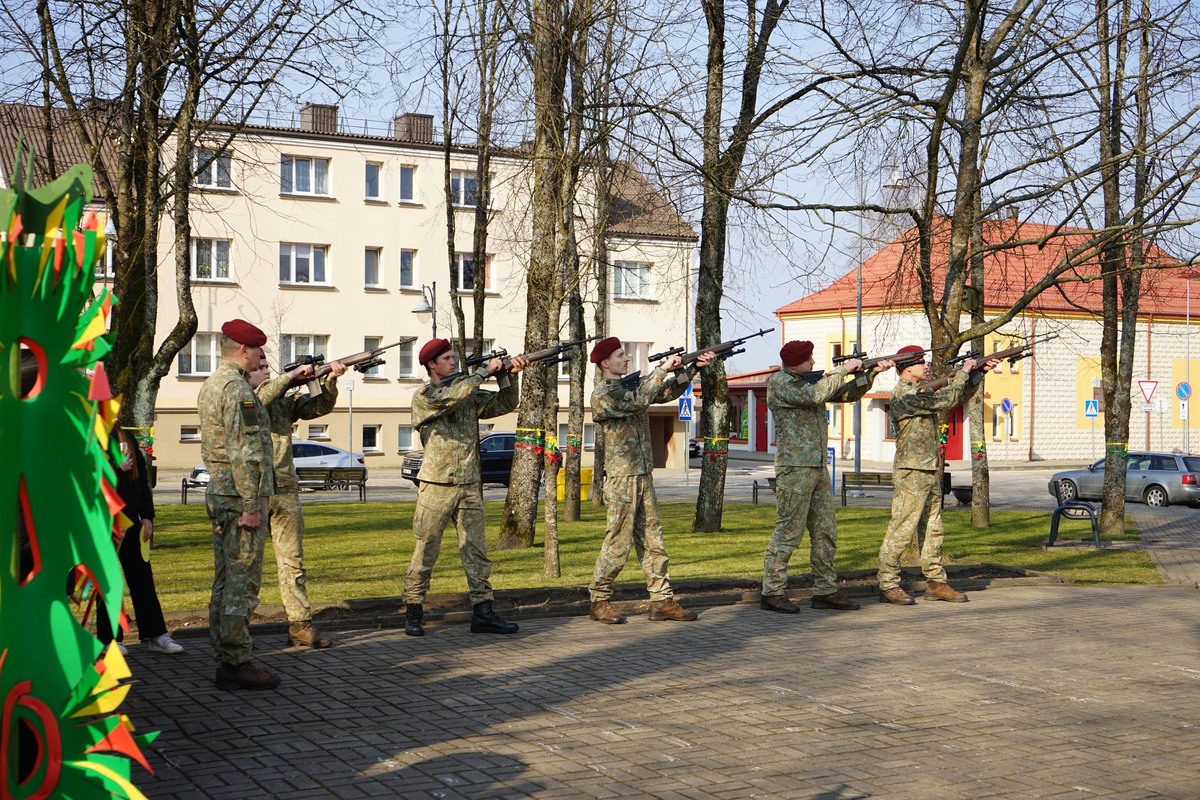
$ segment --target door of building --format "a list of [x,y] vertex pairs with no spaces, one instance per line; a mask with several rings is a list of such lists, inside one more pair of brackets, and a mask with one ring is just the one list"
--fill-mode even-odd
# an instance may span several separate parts
[[963,459],[963,409],[961,406],[950,410],[947,421],[948,429],[946,443],[945,460],[950,461]]
[[756,427],[754,449],[759,452],[766,452],[768,448],[768,408],[765,399],[761,399],[756,401]]

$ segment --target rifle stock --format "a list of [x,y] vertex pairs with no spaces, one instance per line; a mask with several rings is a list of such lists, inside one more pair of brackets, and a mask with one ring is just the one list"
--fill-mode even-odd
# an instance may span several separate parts
[[[335,360],[364,374],[369,370],[385,362],[381,356],[385,351],[417,340],[416,336],[404,338],[388,345],[371,350],[366,350]],[[320,381],[331,373],[333,363],[325,363],[323,355],[300,357],[297,361],[284,367],[285,373],[305,364],[311,364],[315,366],[313,378],[293,381],[293,385],[307,384],[310,396],[317,397],[324,392]]]
[[[571,348],[583,346],[590,342],[600,338],[600,336],[594,336],[562,343],[555,346],[523,354],[519,357],[532,363],[555,364],[570,359],[567,353]],[[476,366],[487,362],[494,358],[500,358],[503,362],[502,371],[509,371],[511,367],[511,359],[505,349],[501,348],[486,354],[469,358],[464,360],[464,366]],[[461,371],[442,379],[441,385],[447,386],[465,373]]]
[[[1024,358],[1030,357],[1033,353],[1034,345],[1058,338],[1058,334],[1052,333],[1036,337],[1020,345],[993,352],[985,356],[978,351],[973,351],[960,355],[948,360],[946,364],[955,365],[960,365],[969,359],[975,359],[979,362],[969,371],[969,376],[972,383],[979,383],[983,378],[982,366],[991,360],[1008,360],[1011,365]],[[951,376],[947,375],[918,383],[918,389],[923,390],[935,391],[945,387],[950,382]]]

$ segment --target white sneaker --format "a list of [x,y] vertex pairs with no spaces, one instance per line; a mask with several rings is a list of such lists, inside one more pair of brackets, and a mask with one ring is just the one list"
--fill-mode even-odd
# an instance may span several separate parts
[[123,656],[128,654],[128,649],[124,646],[122,642],[116,640],[116,646],[118,650]]
[[176,654],[184,651],[184,647],[172,639],[169,634],[164,633],[158,637],[148,640],[147,644],[150,649],[167,654]]

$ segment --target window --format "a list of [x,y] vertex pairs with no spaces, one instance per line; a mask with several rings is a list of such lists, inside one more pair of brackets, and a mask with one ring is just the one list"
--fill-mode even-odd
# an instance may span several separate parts
[[307,438],[311,440],[329,440],[328,428],[328,424],[309,424],[307,430]]
[[1002,413],[1000,404],[993,404],[992,409],[992,437],[993,441],[1013,440],[1017,438],[1017,428],[1018,408],[1015,404],[1008,415]]
[[635,262],[615,262],[613,273],[613,297],[631,299],[652,299],[649,280],[650,264]]
[[367,162],[365,166],[365,198],[369,200],[379,200],[383,198],[380,192],[380,180],[382,168],[381,164],[373,162]]
[[415,367],[414,342],[409,341],[401,344],[397,351],[397,355],[396,359],[399,366],[399,375],[402,377],[410,377],[415,375]]
[[415,275],[415,260],[417,251],[413,250],[400,250],[400,287],[403,289],[409,289],[416,288]]
[[180,442],[199,442],[201,438],[200,430],[198,426],[186,425],[181,425],[180,430]]
[[327,355],[328,349],[329,335],[297,334],[283,334],[281,338],[280,359],[283,364],[291,364],[300,356]]
[[231,241],[226,239],[192,238],[191,243],[191,279],[198,281],[212,280],[221,281],[231,281],[230,262]]
[[[455,257],[458,275],[457,290],[461,292],[473,292],[474,284],[475,264],[472,253],[456,253]],[[484,272],[484,289],[488,291],[492,290],[489,265],[485,265]]]
[[279,276],[281,284],[292,284],[329,285],[326,269],[328,247],[319,245],[281,243],[279,259]]
[[295,157],[282,155],[280,165],[280,192],[284,194],[300,194],[329,196],[328,183],[329,159],[321,158]]
[[826,405],[826,413],[828,429],[828,435],[833,438],[840,438],[842,430],[842,414],[843,406],[839,403],[835,403]]
[[[595,443],[595,429],[593,423],[584,423],[583,442],[582,442],[584,450],[590,450],[594,449]],[[558,428],[558,445],[559,449],[565,451],[569,444],[567,424],[561,423]]]
[[[365,337],[363,351],[372,351],[380,347],[383,343],[382,337]],[[380,378],[384,377],[380,366],[376,365],[362,373],[365,378]]]
[[94,270],[94,278],[101,280],[111,280],[115,278],[115,238],[108,237],[104,254],[103,259],[95,263]]
[[378,248],[366,248],[364,252],[364,284],[366,287],[381,288],[379,267],[381,260],[381,250]]
[[451,201],[453,205],[463,207],[475,207],[478,202],[479,189],[476,174],[472,171],[455,170],[451,172]]
[[416,166],[402,165],[399,169],[400,176],[399,195],[400,202],[415,202],[415,178]]
[[623,342],[622,347],[630,358],[629,373],[640,371],[643,373],[649,372],[650,368],[650,364],[648,358],[650,351],[650,343],[646,342]]
[[748,395],[730,395],[730,422],[729,439],[734,440],[747,440],[749,435]]
[[362,428],[362,447],[364,453],[381,452],[381,425],[364,425]]
[[220,333],[197,333],[189,343],[177,355],[178,376],[185,377],[206,376],[211,374],[219,362],[219,349]]
[[193,155],[193,167],[194,171],[193,186],[200,188],[231,189],[231,154],[227,152],[219,152],[209,149],[197,149]]
[[400,424],[397,430],[397,451],[405,451],[413,449],[413,429],[411,425]]
[[[474,365],[469,367],[465,365],[465,355],[459,351],[456,339],[454,342],[454,351],[459,364],[459,369],[464,372],[468,372],[476,368],[479,365]],[[477,355],[480,355],[492,352],[494,349],[495,340],[491,339],[484,339],[482,352]]]

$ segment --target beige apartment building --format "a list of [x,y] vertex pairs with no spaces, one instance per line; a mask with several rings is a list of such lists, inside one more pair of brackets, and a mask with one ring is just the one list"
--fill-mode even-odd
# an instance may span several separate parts
[[[530,230],[530,160],[509,150],[492,158],[488,263],[476,266],[471,258],[476,192],[474,149],[455,148],[450,162],[458,284],[452,283],[448,253],[443,149],[434,139],[432,117],[414,114],[397,117],[388,136],[348,133],[339,125],[337,107],[310,105],[301,110],[297,127],[250,126],[198,153],[191,208],[191,281],[200,329],[160,385],[153,443],[160,468],[188,468],[200,461],[196,397],[201,384],[219,362],[220,326],[231,317],[249,320],[269,334],[268,356],[275,367],[303,355],[321,354],[329,360],[415,336],[417,341],[386,352],[386,363],[365,374],[351,371],[342,380],[338,407],[327,417],[299,422],[294,435],[365,453],[369,468],[399,467],[405,453],[421,446],[410,420],[410,399],[425,377],[414,355],[433,332],[451,339],[457,333],[450,297],[462,297],[468,333],[473,325],[470,289],[475,269],[484,269],[487,292],[485,328],[489,343],[515,354],[523,351]],[[616,205],[609,231],[608,332],[621,336],[634,356],[633,369],[649,370],[648,353],[689,342],[691,272],[697,236],[642,176],[630,168],[615,182]],[[687,452],[686,432],[673,404],[652,410],[658,465],[683,469]],[[176,322],[171,220],[162,220],[158,341]],[[568,380],[559,367],[534,367],[560,370],[560,440],[567,438]],[[516,414],[486,421],[492,430],[514,431]],[[585,285],[589,331],[598,291]],[[595,433],[585,408],[584,445],[590,452]],[[579,209],[580,230],[588,230],[589,209]],[[426,303],[436,307],[436,315],[413,313]],[[10,105],[2,126],[14,126]],[[594,249],[590,241],[582,241],[584,257]],[[15,137],[0,134],[1,150]],[[12,154],[1,153],[5,171]]]

